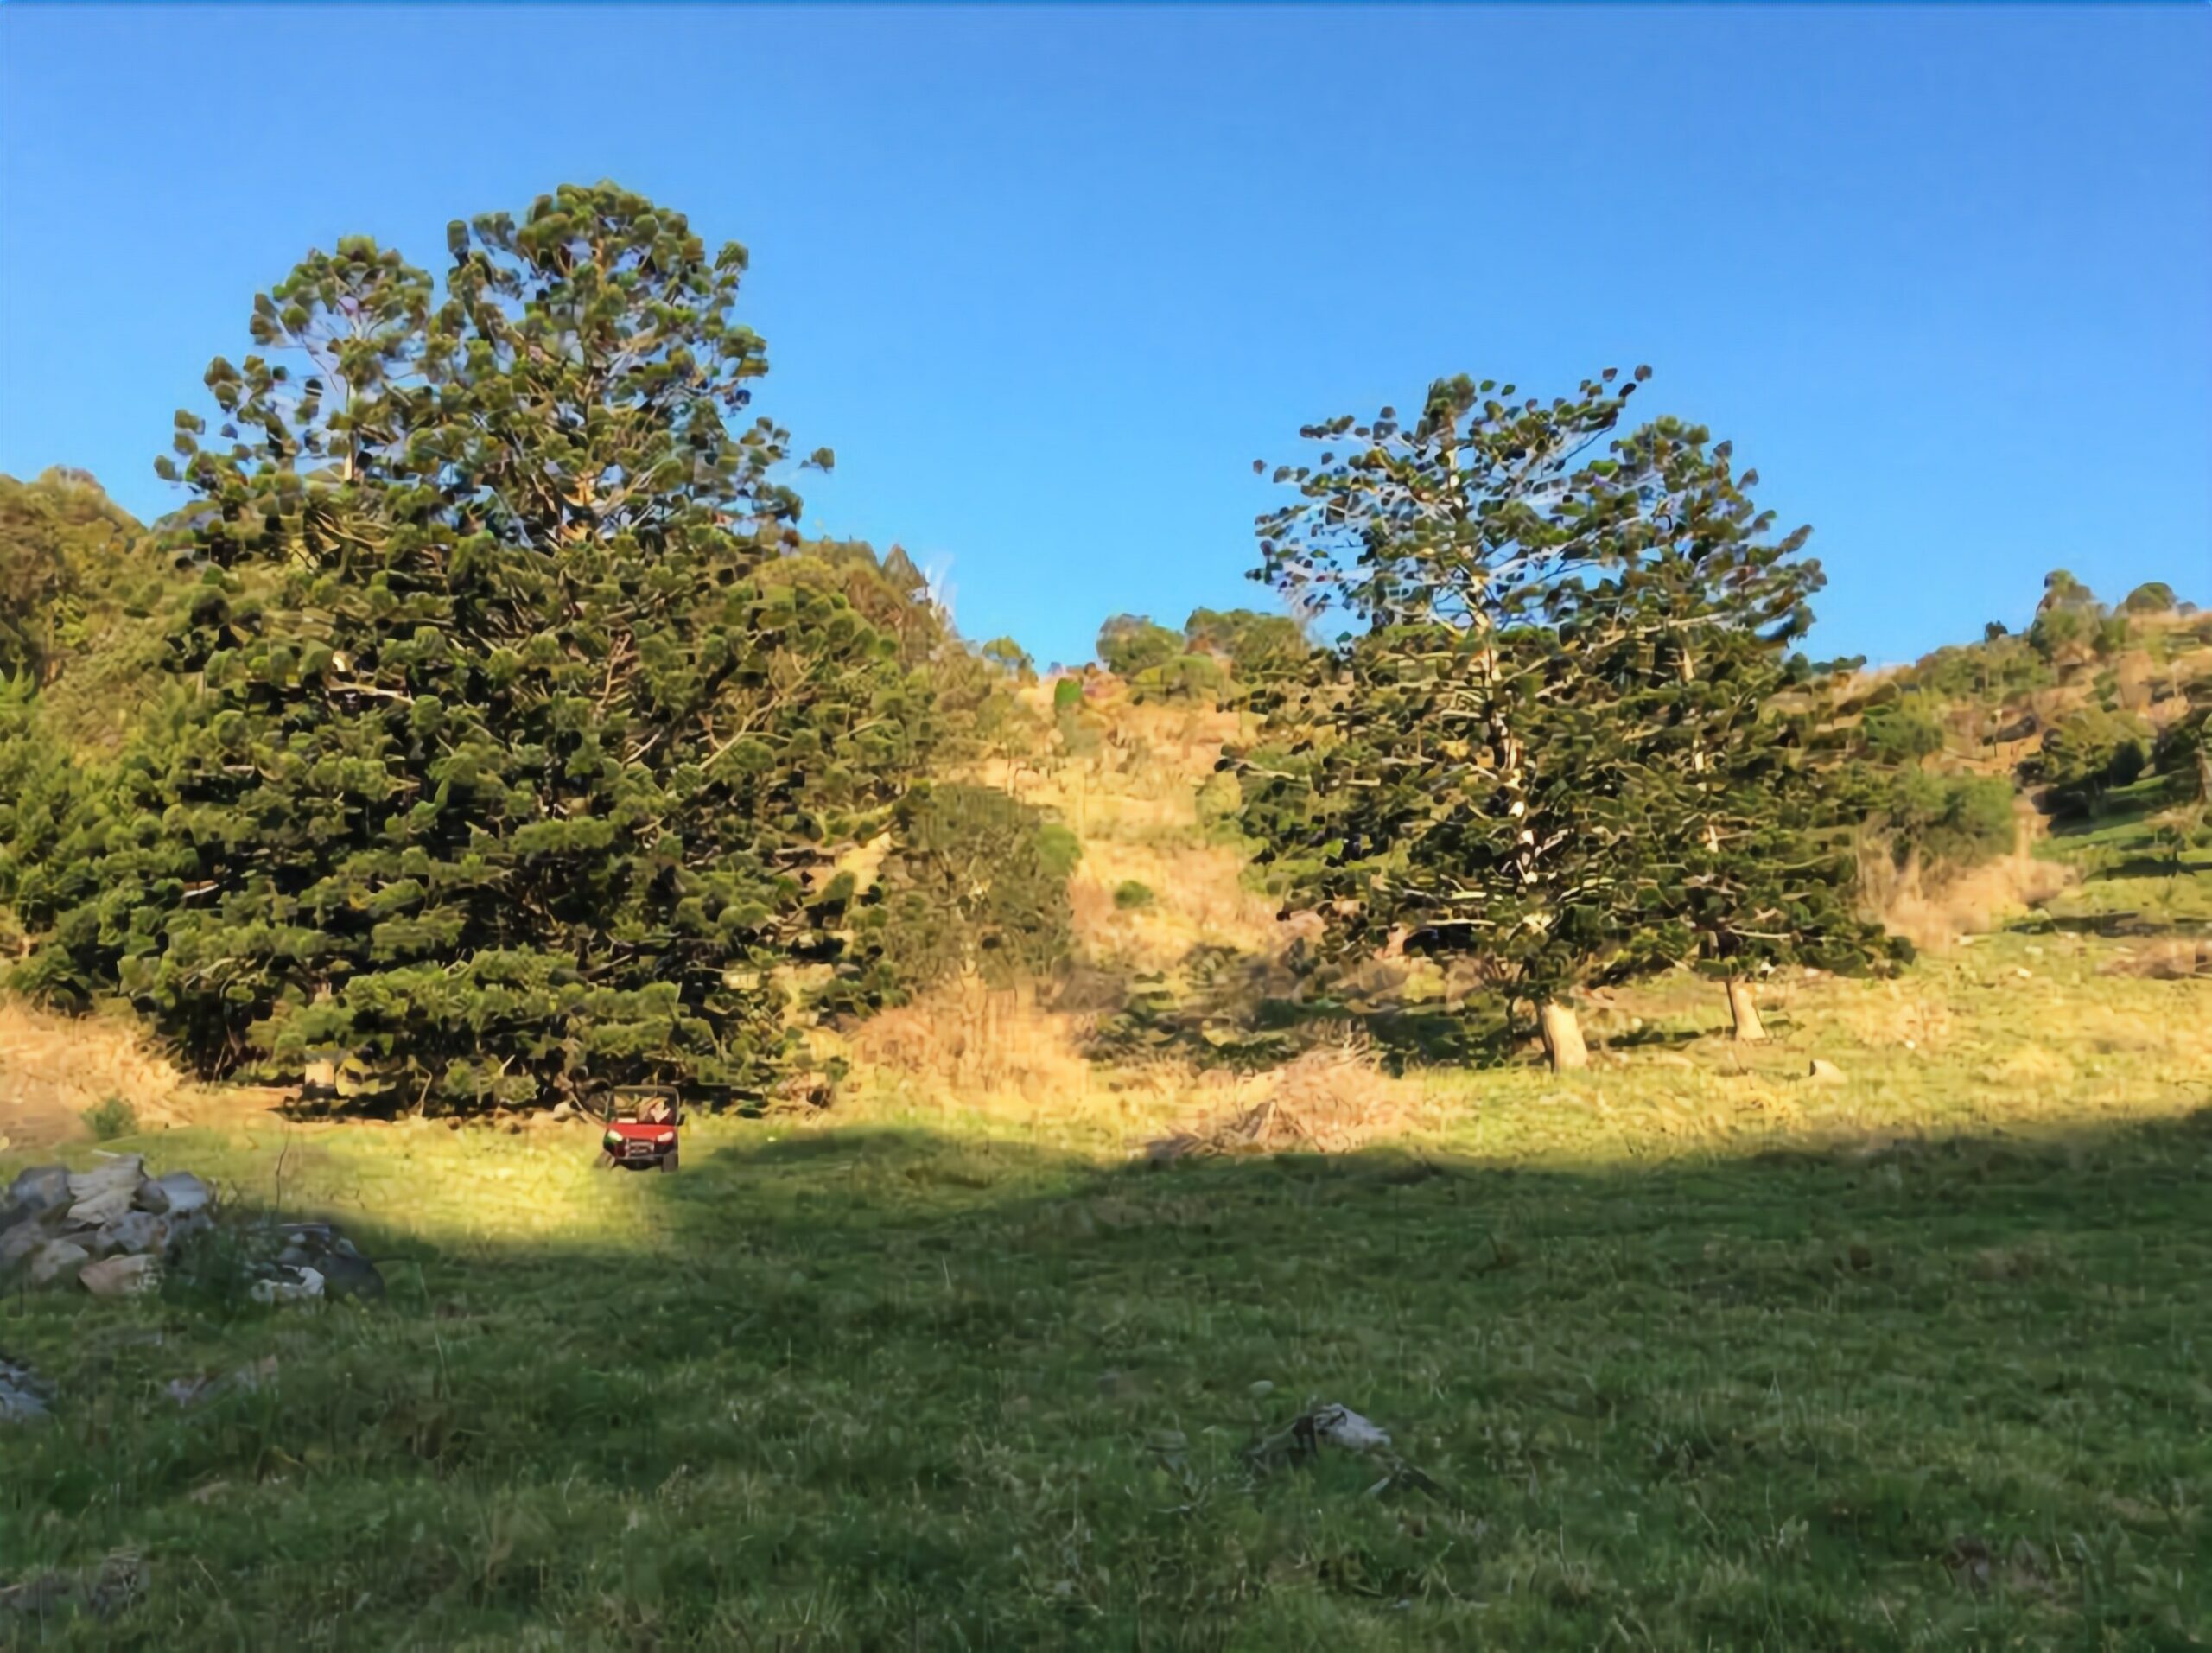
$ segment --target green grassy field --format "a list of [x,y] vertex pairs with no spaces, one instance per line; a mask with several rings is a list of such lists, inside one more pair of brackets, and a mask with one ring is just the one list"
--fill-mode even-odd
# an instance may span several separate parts
[[[1132,1164],[1127,1128],[1094,1109],[1015,1118],[905,1105],[894,1090],[818,1125],[703,1122],[676,1178],[595,1173],[588,1128],[302,1127],[250,1116],[123,1144],[227,1181],[236,1203],[335,1217],[384,1267],[385,1302],[270,1311],[178,1281],[148,1303],[14,1294],[0,1310],[0,1348],[57,1382],[56,1421],[0,1440],[0,1584],[137,1552],[146,1588],[116,1618],[0,1618],[0,1642],[28,1645],[980,1647],[2202,1645],[2212,1627],[2212,982],[2131,974],[2140,938],[2044,920],[1922,964],[1896,985],[1803,981],[1769,994],[1776,1042],[1745,1057],[1715,1037],[1722,1008],[1694,983],[1664,982],[1592,1024],[1613,1059],[1570,1083],[1522,1070],[1424,1076],[1433,1123],[1357,1155]],[[1245,1450],[1318,1399],[1366,1413],[1442,1491],[1371,1491],[1382,1472],[1345,1453],[1261,1471]],[[2158,882],[2107,871],[2051,915],[2145,912]],[[268,1384],[181,1409],[166,1383],[274,1359]],[[1800,1078],[1815,1053],[1843,1067],[1841,1084]]]

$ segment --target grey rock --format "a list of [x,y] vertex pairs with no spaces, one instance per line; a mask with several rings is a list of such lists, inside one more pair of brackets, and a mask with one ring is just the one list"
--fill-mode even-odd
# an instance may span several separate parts
[[26,1169],[18,1174],[10,1187],[4,1203],[5,1220],[34,1219],[70,1204],[70,1175],[64,1166],[50,1165]]
[[133,1210],[100,1228],[87,1244],[96,1257],[120,1254],[164,1254],[169,1243],[172,1225],[168,1218],[146,1211]]
[[149,1254],[111,1257],[85,1264],[79,1275],[79,1283],[95,1296],[111,1298],[140,1295],[150,1291],[159,1283],[161,1261]]
[[87,1228],[99,1229],[122,1217],[132,1210],[136,1183],[106,1187],[79,1198],[67,1209],[67,1218],[70,1224]]
[[143,1156],[131,1154],[104,1156],[99,1162],[86,1170],[68,1174],[69,1192],[79,1202],[104,1195],[118,1187],[132,1195],[143,1178]]
[[46,1224],[35,1220],[23,1220],[0,1230],[0,1280],[9,1276],[54,1237]]
[[35,1287],[43,1287],[61,1281],[90,1260],[90,1254],[84,1247],[67,1239],[53,1239],[42,1245],[29,1260],[27,1273],[28,1282]]
[[143,1211],[175,1217],[187,1217],[209,1209],[213,1202],[213,1192],[203,1180],[190,1173],[176,1172],[142,1183],[136,1192],[136,1202]]
[[375,1265],[351,1253],[350,1246],[346,1252],[334,1251],[325,1256],[315,1267],[324,1278],[324,1294],[330,1298],[359,1298],[368,1301],[382,1298],[386,1291],[385,1282]]
[[257,1281],[250,1288],[249,1294],[255,1302],[270,1305],[283,1305],[320,1299],[324,1294],[324,1276],[313,1268],[287,1268],[280,1270],[276,1276]]
[[0,1356],[0,1424],[34,1422],[48,1416],[46,1386],[29,1368]]
[[1811,1063],[1808,1077],[1815,1082],[1830,1084],[1843,1083],[1846,1076],[1835,1064],[1821,1059],[1814,1059]]

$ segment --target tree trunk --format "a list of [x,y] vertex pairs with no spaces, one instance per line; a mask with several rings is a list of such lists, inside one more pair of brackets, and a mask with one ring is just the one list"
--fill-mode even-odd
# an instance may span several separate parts
[[1740,978],[1730,976],[1725,983],[1733,1025],[1733,1039],[1738,1042],[1757,1042],[1764,1040],[1766,1037],[1750,983]]
[[1540,1029],[1553,1071],[1587,1068],[1589,1057],[1574,1009],[1557,1001],[1544,1001],[1538,1006]]

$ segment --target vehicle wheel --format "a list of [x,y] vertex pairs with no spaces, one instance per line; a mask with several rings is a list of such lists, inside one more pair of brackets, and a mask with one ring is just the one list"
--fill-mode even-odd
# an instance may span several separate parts
[[597,1168],[610,1168],[615,1164],[615,1159],[613,1154],[603,1148],[597,1154],[596,1163]]
[[678,1169],[679,1150],[671,1149],[659,1160],[659,1171],[664,1173],[673,1173]]

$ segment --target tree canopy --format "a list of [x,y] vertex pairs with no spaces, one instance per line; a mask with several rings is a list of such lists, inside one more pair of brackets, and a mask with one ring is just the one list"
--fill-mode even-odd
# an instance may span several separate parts
[[1275,470],[1297,497],[1259,519],[1262,577],[1295,609],[1329,608],[1351,620],[1346,639],[1273,704],[1274,742],[1290,760],[1263,767],[1248,753],[1246,830],[1295,862],[1291,899],[1320,913],[1339,946],[1368,947],[1397,936],[1411,947],[1474,955],[1514,994],[1541,1007],[1555,1059],[1577,1060],[1580,1044],[1563,1003],[1579,989],[1694,956],[1728,973],[1839,931],[1862,940],[1840,893],[1848,857],[1816,842],[1815,763],[1771,717],[1774,697],[1793,676],[1787,647],[1807,626],[1818,568],[1797,556],[1804,531],[1777,538],[1719,446],[1700,428],[1665,419],[1606,444],[1644,370],[1623,384],[1611,369],[1547,404],[1489,380],[1439,380],[1410,424],[1386,408],[1368,422],[1342,416],[1300,433],[1324,448],[1317,463]]
[[202,574],[174,624],[168,667],[204,685],[188,709],[131,753],[109,804],[78,825],[34,978],[51,994],[83,995],[112,976],[207,1065],[292,1067],[312,1049],[343,1047],[443,1105],[528,1098],[583,1076],[752,1084],[785,1051],[770,976],[783,963],[838,956],[840,912],[809,894],[808,870],[884,821],[928,749],[933,720],[927,679],[833,556],[799,557],[787,433],[750,409],[766,346],[734,314],[747,255],[734,243],[710,251],[682,216],[604,184],[451,226],[442,283],[364,238],[314,255],[253,303],[253,353],[207,371],[220,433],[184,411],[164,470],[192,495],[175,549]]

